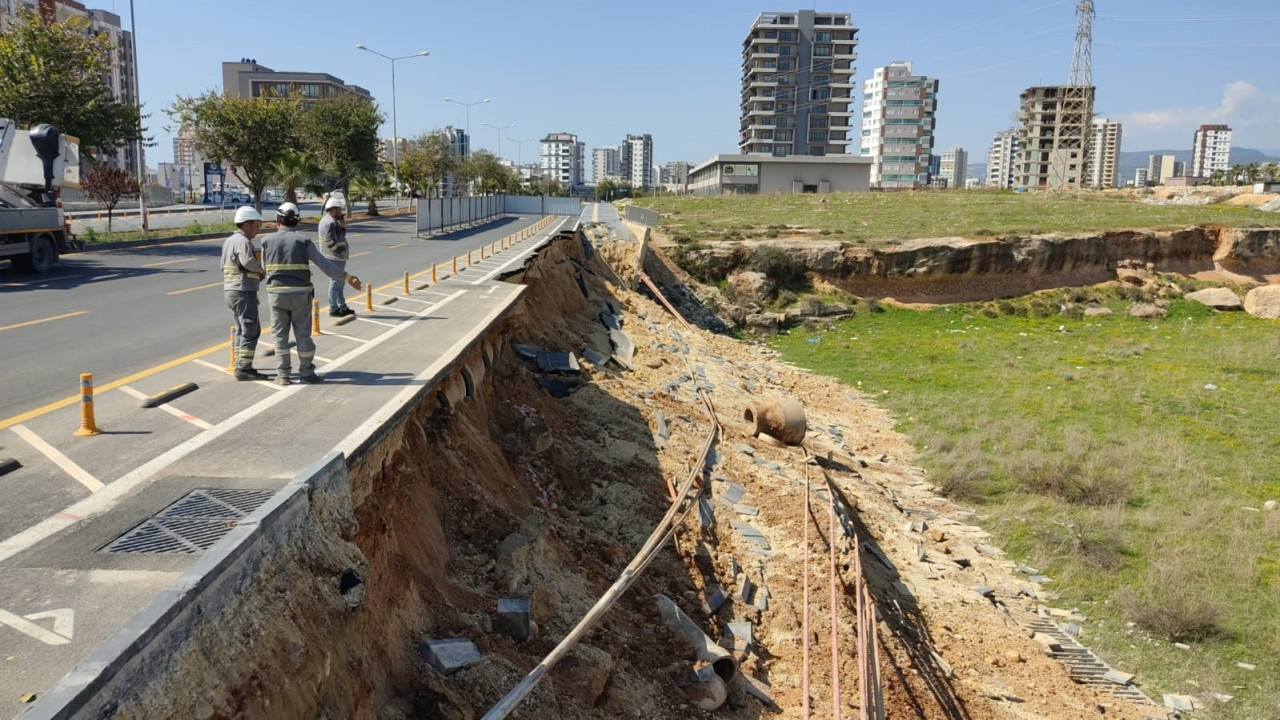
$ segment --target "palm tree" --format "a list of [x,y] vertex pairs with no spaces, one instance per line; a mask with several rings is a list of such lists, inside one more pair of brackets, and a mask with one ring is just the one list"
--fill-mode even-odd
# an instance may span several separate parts
[[1257,181],[1260,176],[1260,170],[1257,163],[1250,163],[1244,168],[1245,178],[1247,183],[1251,184]]
[[351,183],[351,191],[354,198],[358,200],[362,199],[366,201],[368,206],[368,216],[378,216],[377,199],[391,194],[392,189],[387,177],[375,174],[370,174],[358,177]]
[[271,172],[273,180],[284,186],[286,202],[297,203],[297,190],[301,189],[316,194],[323,192],[324,188],[317,183],[324,170],[313,156],[307,153],[290,149],[285,151],[272,163]]

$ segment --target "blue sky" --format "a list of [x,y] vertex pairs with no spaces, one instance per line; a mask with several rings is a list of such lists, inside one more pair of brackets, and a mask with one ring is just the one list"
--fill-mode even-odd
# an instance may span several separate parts
[[[164,110],[176,96],[221,88],[220,62],[248,56],[273,69],[327,72],[370,89],[389,118],[391,107],[390,63],[354,48],[358,42],[392,56],[430,50],[430,57],[397,63],[397,117],[400,136],[411,136],[447,124],[464,125],[464,110],[442,99],[491,100],[470,110],[474,146],[496,149],[499,134],[481,123],[518,126],[503,132],[503,156],[516,159],[518,139],[565,131],[577,133],[589,148],[617,143],[628,133],[653,133],[656,161],[701,161],[718,152],[736,152],[741,42],[758,12],[798,7],[733,0],[622,2],[579,0],[494,0],[482,4],[417,0],[375,0],[361,3],[320,0],[221,0],[215,4],[188,0],[136,0],[141,93],[159,146],[147,152],[149,163],[172,160],[172,143]],[[1273,0],[1241,0],[1223,5],[1185,0],[1098,0],[1093,61],[1098,113],[1124,122],[1123,151],[1190,147],[1192,131],[1203,122],[1224,122],[1233,126],[1236,146],[1280,150],[1280,4]],[[820,2],[819,10],[852,12],[859,40],[856,82],[866,79],[874,67],[896,60],[913,60],[917,72],[940,79],[937,148],[963,146],[978,162],[995,131],[1011,126],[1020,91],[1033,84],[1061,84],[1067,80],[1075,31],[1075,0],[917,0],[911,3]],[[118,12],[128,22],[129,0],[88,0],[88,5]],[[537,142],[525,142],[521,153],[526,163],[537,154]]]

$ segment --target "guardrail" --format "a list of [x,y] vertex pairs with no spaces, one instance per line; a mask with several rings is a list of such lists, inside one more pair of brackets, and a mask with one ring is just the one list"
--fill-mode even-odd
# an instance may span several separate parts
[[581,200],[574,198],[539,196],[490,195],[486,196],[469,196],[449,198],[423,198],[418,201],[417,228],[418,235],[438,232],[506,214],[568,215],[574,217],[581,213],[582,205]]
[[629,204],[624,208],[624,216],[626,220],[633,221],[651,228],[657,228],[659,220],[659,214],[653,210]]

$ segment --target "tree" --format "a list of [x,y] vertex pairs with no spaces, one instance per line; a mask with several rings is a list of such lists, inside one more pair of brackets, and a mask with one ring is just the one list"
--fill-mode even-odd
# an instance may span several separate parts
[[530,183],[533,194],[539,195],[565,197],[569,194],[567,189],[558,181],[550,178],[543,178]]
[[391,184],[384,175],[372,174],[356,177],[351,184],[351,189],[354,198],[358,200],[362,199],[366,201],[368,206],[368,215],[376,217],[380,214],[377,207],[377,199],[391,194],[392,190]]
[[298,201],[297,190],[301,189],[314,194],[322,193],[324,189],[317,181],[324,171],[313,156],[308,153],[286,148],[274,161],[271,166],[271,181],[282,185],[285,191],[285,201],[294,203]]
[[401,183],[409,187],[412,194],[421,195],[432,189],[441,187],[445,179],[458,169],[459,159],[453,152],[449,141],[437,132],[423,134],[413,144],[412,148],[399,156],[398,177]]
[[262,192],[273,176],[273,165],[296,141],[294,130],[300,111],[296,102],[283,99],[243,98],[210,92],[204,95],[189,97],[179,96],[166,112],[176,122],[191,128],[198,148],[212,161],[229,166],[232,172],[250,191],[260,212]]
[[1236,164],[1230,169],[1228,177],[1231,185],[1239,185],[1243,183],[1244,169],[1242,165]]
[[17,22],[0,35],[0,117],[6,117],[23,127],[43,123],[52,124],[65,134],[78,138],[82,149],[109,152],[144,138],[137,107],[114,99],[101,77],[110,72],[112,54],[119,52],[107,36],[93,36],[85,19],[76,18],[45,25],[35,13],[22,11]]
[[378,149],[378,128],[386,119],[371,99],[350,92],[317,100],[302,112],[299,125],[299,133],[302,144],[315,158],[328,176],[334,189],[341,188],[347,195],[353,178],[376,172],[379,168]]
[[1258,163],[1249,163],[1244,169],[1244,174],[1247,185],[1248,184],[1256,183],[1261,175],[1261,172]]
[[486,150],[479,150],[474,152],[460,164],[457,173],[459,181],[475,181],[478,189],[483,193],[494,193],[513,190],[518,184],[512,171],[501,163],[497,156]]
[[102,166],[88,174],[81,186],[85,195],[106,205],[108,212],[108,233],[111,231],[113,212],[121,198],[140,195],[140,186],[138,180],[132,174],[113,166]]

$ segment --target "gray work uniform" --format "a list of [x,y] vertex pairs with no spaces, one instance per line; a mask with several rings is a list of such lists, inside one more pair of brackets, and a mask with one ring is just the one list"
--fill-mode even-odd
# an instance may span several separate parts
[[251,370],[261,330],[258,292],[264,269],[260,261],[260,253],[256,242],[238,230],[224,241],[221,258],[225,299],[235,318],[234,353],[234,363],[237,370]]
[[279,373],[287,377],[290,372],[289,332],[292,327],[299,359],[299,374],[304,377],[314,375],[315,345],[311,337],[311,315],[313,296],[310,263],[314,263],[324,274],[341,282],[345,276],[344,271],[322,255],[312,240],[296,229],[282,229],[263,238],[263,262],[265,266],[268,303],[272,313],[273,325],[272,329]]
[[[336,266],[345,272],[346,263],[349,257],[349,247],[346,237],[346,228],[332,217],[326,211],[319,224],[318,235],[321,245],[321,253]],[[342,279],[332,279],[329,284],[327,299],[330,313],[347,309]]]

